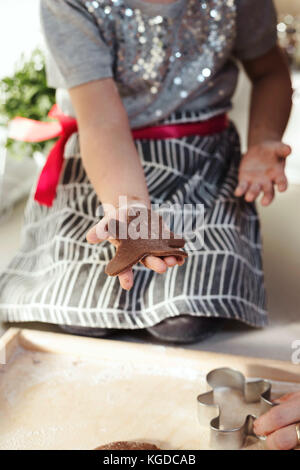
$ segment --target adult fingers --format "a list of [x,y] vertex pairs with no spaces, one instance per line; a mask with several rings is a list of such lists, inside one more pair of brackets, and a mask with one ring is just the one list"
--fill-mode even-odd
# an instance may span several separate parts
[[261,185],[258,183],[253,183],[248,189],[245,196],[245,200],[248,202],[253,202],[258,196],[261,190]]
[[133,273],[132,269],[129,269],[118,275],[119,281],[122,288],[126,290],[130,290],[133,285]]
[[277,404],[291,400],[298,399],[300,400],[300,392],[292,392],[294,393],[289,393],[282,396],[275,400],[272,402]]
[[276,431],[268,436],[266,440],[266,445],[269,450],[290,450],[296,448],[298,444],[298,439],[295,425],[290,425]]
[[268,206],[272,201],[274,197],[274,189],[273,184],[269,181],[263,185],[263,189],[264,195],[261,201],[261,204],[264,206]]
[[298,406],[294,400],[290,400],[283,403],[272,408],[266,413],[255,420],[254,425],[254,430],[257,435],[267,435],[281,428],[300,421],[300,399]]
[[236,197],[240,197],[242,196],[246,193],[249,186],[249,183],[246,181],[244,180],[240,180],[236,188],[234,193]]
[[167,267],[167,266],[163,259],[160,258],[155,256],[150,255],[148,256],[142,260],[142,263],[148,268],[160,274],[164,273],[166,271]]

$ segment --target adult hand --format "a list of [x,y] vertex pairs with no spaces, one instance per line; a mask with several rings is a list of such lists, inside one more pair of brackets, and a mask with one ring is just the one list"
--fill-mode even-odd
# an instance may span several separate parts
[[300,392],[288,394],[275,401],[277,405],[256,420],[254,424],[254,430],[257,435],[263,436],[267,436],[266,443],[267,447],[271,450],[290,450],[300,445],[299,439],[300,427],[298,433],[296,427],[297,423],[300,423]]

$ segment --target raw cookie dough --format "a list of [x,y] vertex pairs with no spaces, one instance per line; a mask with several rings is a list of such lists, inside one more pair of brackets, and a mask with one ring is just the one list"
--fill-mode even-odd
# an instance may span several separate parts
[[135,210],[134,216],[129,213],[127,217],[127,224],[116,220],[111,220],[108,225],[108,231],[111,237],[118,241],[116,253],[114,257],[108,264],[105,271],[109,276],[115,276],[128,269],[150,254],[159,257],[169,256],[182,257],[186,257],[187,253],[180,249],[184,247],[185,241],[183,238],[177,238],[172,232],[164,233],[163,217],[150,210]]
[[96,450],[159,450],[159,448],[153,444],[141,442],[129,441],[122,441],[118,442],[114,442],[106,444],[95,449]]

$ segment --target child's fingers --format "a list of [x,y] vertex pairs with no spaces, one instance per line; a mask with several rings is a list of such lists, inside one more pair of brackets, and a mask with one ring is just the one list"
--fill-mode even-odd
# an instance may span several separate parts
[[133,285],[133,273],[132,269],[128,269],[130,270],[125,271],[118,276],[121,287],[126,290],[130,290]]
[[234,193],[236,197],[240,197],[244,195],[247,192],[249,185],[248,181],[242,180],[238,183],[238,185],[235,190],[235,193]]
[[248,202],[253,202],[258,196],[261,190],[261,185],[258,183],[252,183],[245,196],[245,200]]
[[261,201],[261,204],[264,206],[268,206],[272,201],[274,197],[274,188],[273,184],[269,181],[263,185],[263,189],[264,195]]
[[107,229],[107,220],[104,216],[100,221],[87,232],[86,238],[88,242],[92,244],[99,243],[104,240],[108,238],[109,236]]
[[179,266],[181,266],[185,263],[185,259],[187,258],[183,257],[177,257],[177,262]]
[[142,263],[148,268],[160,274],[164,273],[166,271],[167,267],[166,263],[160,258],[155,256],[150,255],[148,256],[142,260]]
[[172,267],[176,265],[177,264],[177,260],[176,257],[172,256],[167,256],[169,257],[164,257],[164,259],[163,259],[165,263],[166,263],[168,267]]
[[286,144],[282,143],[279,143],[277,149],[277,156],[280,157],[286,158],[287,157],[291,154],[292,150],[290,146]]
[[184,264],[185,260],[185,258],[181,256],[176,257],[174,256],[167,256],[169,257],[164,257],[164,260],[168,267],[172,267],[178,264],[180,266]]
[[277,186],[279,192],[283,192],[287,190],[288,184],[288,183],[287,179],[285,175],[281,175],[275,178],[275,183]]
[[98,243],[103,240],[100,240],[97,234],[97,226],[94,226],[87,232],[86,237],[87,241],[92,244],[94,244]]

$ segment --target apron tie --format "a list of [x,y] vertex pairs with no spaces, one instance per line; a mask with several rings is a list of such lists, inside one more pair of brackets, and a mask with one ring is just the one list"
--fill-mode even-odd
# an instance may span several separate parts
[[[64,159],[64,152],[65,146],[70,136],[78,130],[77,122],[75,118],[65,115],[56,104],[51,109],[47,116],[53,119],[53,121],[47,122],[39,121],[21,117],[16,117],[10,122],[8,132],[8,137],[16,140],[28,142],[39,142],[49,140],[58,137],[59,138],[52,148],[49,154],[39,177],[34,198],[39,204],[51,207],[56,196],[56,190],[60,177]],[[150,126],[131,130],[134,139],[160,140],[163,139],[177,139],[193,135],[210,135],[221,132],[227,128],[229,123],[228,118],[225,113],[207,120],[188,123],[170,124],[166,124],[155,126]]]

